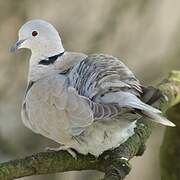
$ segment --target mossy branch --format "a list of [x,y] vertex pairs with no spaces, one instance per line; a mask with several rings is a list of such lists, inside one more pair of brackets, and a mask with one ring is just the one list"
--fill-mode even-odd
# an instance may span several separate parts
[[[135,130],[135,134],[131,137],[124,143],[117,148],[113,150],[105,151],[98,159],[91,155],[85,155],[77,154],[77,159],[75,159],[65,151],[55,152],[43,152],[29,156],[24,158],[2,163],[0,165],[0,179],[5,180],[11,180],[27,176],[52,173],[72,171],[77,170],[94,170],[101,171],[105,173],[104,180],[122,180],[129,173],[131,168],[129,164],[129,160],[135,156],[142,155],[145,149],[145,144],[147,140],[151,133],[152,125],[150,121],[146,121],[144,118],[137,122],[137,126]],[[165,112],[173,106],[180,103],[180,71],[172,71],[167,79],[159,86],[161,91],[165,95],[161,103],[160,108]]]
[[[161,147],[160,155],[161,165],[161,180],[179,180],[180,178],[180,92],[180,73],[176,72],[172,72],[168,82],[167,80],[166,83],[166,87],[165,84],[162,86],[172,89],[175,93],[169,95],[172,97],[171,103],[169,100],[169,107],[174,106],[171,108],[164,107],[168,109],[167,114],[168,118],[176,124],[176,128],[167,128],[165,132],[163,143]],[[171,84],[171,86],[168,85]]]

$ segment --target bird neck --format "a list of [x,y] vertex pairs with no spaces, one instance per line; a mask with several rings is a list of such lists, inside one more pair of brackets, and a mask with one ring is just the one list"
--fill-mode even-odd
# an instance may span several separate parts
[[[63,46],[61,46],[57,44],[57,46],[51,45],[53,46],[41,46],[41,48],[37,46],[34,51],[32,48],[31,53],[32,51],[31,57],[29,63],[29,68],[28,81],[36,81],[50,75],[50,74],[57,73],[57,69],[55,67],[53,63],[56,56],[57,56],[57,60],[62,53],[63,55],[64,50]],[[41,63],[43,62],[48,62],[46,63]]]
[[29,63],[33,64],[37,64],[40,60],[47,59],[49,57],[51,57],[64,52],[64,49],[62,44],[61,41],[56,41],[52,43],[47,41],[48,42],[46,42],[42,44],[37,44],[36,47],[32,48],[31,51],[32,53],[31,58],[31,62]]
[[53,74],[58,73],[58,71],[53,64],[45,65],[37,64],[39,63],[35,64],[36,63],[31,64],[31,61],[29,65],[28,81],[28,82],[32,81],[35,82],[40,79],[42,79]]
[[[71,68],[87,57],[87,55],[82,53],[68,52],[66,52],[62,54],[60,53],[57,59],[51,63],[45,63],[44,60],[42,64],[42,59],[41,59],[36,56],[34,56],[32,55],[30,60],[29,69],[28,81],[37,81],[37,80],[48,76],[54,74],[64,72],[69,69]],[[49,56],[51,61],[53,56]],[[57,55],[56,53],[55,55]]]

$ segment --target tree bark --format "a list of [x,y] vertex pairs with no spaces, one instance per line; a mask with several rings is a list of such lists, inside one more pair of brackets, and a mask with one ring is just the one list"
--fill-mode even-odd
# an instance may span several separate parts
[[[167,111],[167,115],[170,120],[176,124],[176,128],[175,129],[167,128],[165,132],[163,143],[161,147],[160,157],[161,163],[161,171],[162,177],[161,175],[161,180],[179,180],[180,178],[180,103],[177,103],[176,105],[171,108]],[[175,78],[171,79],[171,82],[174,81],[174,84],[176,88],[177,92],[180,91],[180,72],[179,75],[177,73]],[[177,101],[178,102],[179,102],[180,96],[180,94],[176,93],[174,97]]]
[[[147,140],[151,133],[152,127],[152,123],[147,120],[143,118],[137,122],[137,126],[135,130],[135,134],[117,148],[104,152],[98,159],[91,155],[82,155],[77,152],[77,159],[75,159],[65,151],[53,152],[42,152],[24,158],[2,163],[0,165],[0,179],[7,180],[11,180],[27,176],[53,173],[70,171],[77,170],[94,170],[101,171],[105,173],[104,180],[122,180],[129,173],[131,168],[129,164],[129,160],[138,155],[142,155],[145,149],[145,144]],[[166,112],[180,102],[180,71],[172,71],[167,79],[163,81],[159,87],[162,92],[164,96],[161,101],[160,105],[160,109],[165,113]],[[177,130],[174,128],[168,128],[168,130],[173,132]],[[172,110],[177,110],[176,107]],[[175,113],[179,113],[179,109],[178,111]]]

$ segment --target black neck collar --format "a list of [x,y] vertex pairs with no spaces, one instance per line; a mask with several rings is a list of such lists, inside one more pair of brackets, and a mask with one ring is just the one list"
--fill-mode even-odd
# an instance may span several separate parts
[[39,64],[46,65],[54,64],[54,62],[59,58],[57,57],[61,57],[64,53],[65,52],[62,52],[56,55],[52,56],[51,56],[46,59],[41,60],[39,63]]

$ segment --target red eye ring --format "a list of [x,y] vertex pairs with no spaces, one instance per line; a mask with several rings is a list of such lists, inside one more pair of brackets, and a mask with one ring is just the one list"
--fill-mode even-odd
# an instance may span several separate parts
[[38,32],[37,31],[33,31],[32,33],[32,37],[33,35],[34,37],[38,35]]

